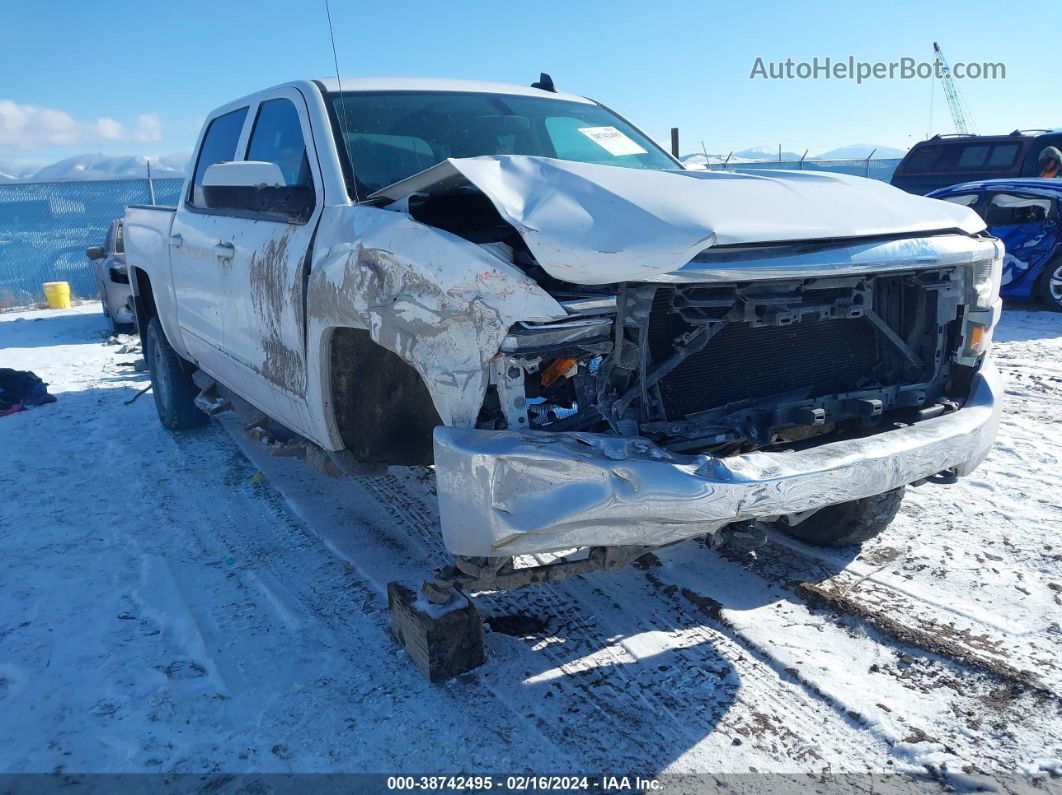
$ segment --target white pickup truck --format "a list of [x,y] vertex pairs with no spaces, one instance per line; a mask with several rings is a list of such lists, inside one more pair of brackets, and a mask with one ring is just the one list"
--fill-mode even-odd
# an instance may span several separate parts
[[[296,81],[235,100],[208,115],[178,207],[129,207],[125,217],[126,254],[159,417],[174,430],[204,421],[199,409],[238,399],[337,469],[357,473],[367,466],[435,464],[443,538],[461,577],[502,587],[620,565],[648,548],[770,523],[815,544],[863,542],[889,524],[906,485],[964,475],[984,459],[1000,416],[1001,381],[986,355],[997,318],[1002,246],[968,208],[910,195],[881,182],[823,172],[691,172],[626,120],[595,101],[551,89],[435,80]],[[517,555],[582,550],[524,572]]]

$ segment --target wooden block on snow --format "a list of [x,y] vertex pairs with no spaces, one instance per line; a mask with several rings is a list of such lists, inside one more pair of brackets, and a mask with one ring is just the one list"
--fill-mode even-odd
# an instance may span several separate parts
[[469,598],[455,589],[451,589],[451,602],[446,605],[437,605],[428,601],[424,596],[396,582],[390,582],[388,586],[388,598],[392,632],[414,663],[430,682],[441,682],[482,665],[485,661],[483,621],[481,615]]

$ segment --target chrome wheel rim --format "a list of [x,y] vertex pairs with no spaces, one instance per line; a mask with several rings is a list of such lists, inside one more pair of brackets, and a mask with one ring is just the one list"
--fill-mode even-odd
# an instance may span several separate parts
[[1062,305],[1062,265],[1058,265],[1050,275],[1048,284],[1049,292],[1055,303]]

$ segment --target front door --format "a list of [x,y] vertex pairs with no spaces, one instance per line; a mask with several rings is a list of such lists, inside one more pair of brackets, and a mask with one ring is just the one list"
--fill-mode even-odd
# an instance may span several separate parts
[[231,233],[221,244],[228,247],[230,259],[221,273],[225,312],[222,321],[225,351],[256,385],[246,393],[269,396],[259,401],[259,407],[297,430],[305,425],[306,360],[304,313],[304,287],[311,244],[323,201],[323,191],[304,102],[297,88],[279,89],[252,108],[253,118],[244,159],[277,163],[288,186],[308,188],[316,198],[313,208],[297,215],[275,213],[245,214],[231,220]]

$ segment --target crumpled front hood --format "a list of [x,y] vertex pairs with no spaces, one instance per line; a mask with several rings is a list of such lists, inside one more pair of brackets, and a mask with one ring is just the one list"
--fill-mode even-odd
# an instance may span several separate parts
[[414,194],[438,194],[469,183],[488,196],[502,217],[518,231],[541,266],[554,277],[574,283],[591,284],[641,280],[677,270],[709,246],[928,233],[959,230],[973,235],[986,227],[973,210],[946,202],[912,195],[879,181],[825,172],[761,171],[754,173],[640,170],[529,156],[501,155],[447,160],[373,194],[372,199],[386,198],[398,202]]

